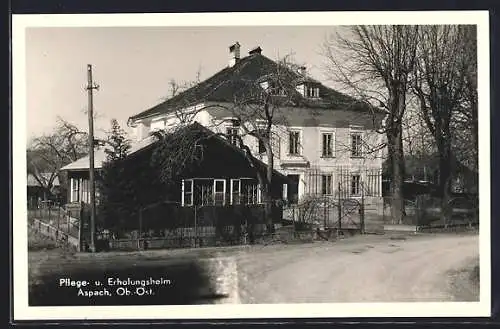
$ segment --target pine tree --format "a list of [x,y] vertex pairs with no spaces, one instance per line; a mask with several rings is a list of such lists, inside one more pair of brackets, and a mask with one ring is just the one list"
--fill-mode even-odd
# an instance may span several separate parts
[[108,147],[104,149],[107,156],[107,161],[110,162],[123,159],[126,157],[129,150],[131,146],[130,142],[127,138],[126,133],[120,126],[116,119],[111,119],[111,129],[108,133],[107,142]]
[[134,175],[127,168],[125,159],[131,146],[125,131],[121,128],[116,119],[111,119],[111,129],[108,133],[105,151],[106,155],[106,159],[103,164],[100,182],[100,193],[99,222],[104,227],[116,231],[120,230],[134,211],[134,192],[130,177]]

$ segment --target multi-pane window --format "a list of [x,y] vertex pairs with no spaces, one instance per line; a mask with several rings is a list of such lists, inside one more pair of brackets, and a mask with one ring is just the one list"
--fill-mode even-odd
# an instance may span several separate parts
[[87,179],[80,179],[72,178],[71,181],[71,194],[70,198],[71,198],[70,202],[90,202],[90,181]]
[[193,205],[193,194],[194,184],[193,180],[184,180],[183,185],[183,198],[182,202],[184,206],[189,206]]
[[229,142],[234,145],[238,145],[239,139],[238,137],[239,129],[234,127],[227,127],[226,130],[226,135]]
[[214,179],[214,204],[217,205],[224,205],[225,203],[226,182],[224,179],[220,180],[216,179],[215,181]]
[[240,179],[231,179],[231,190],[230,192],[231,204],[256,204],[260,203],[260,189],[259,185],[255,180],[251,179],[242,178]]
[[351,136],[351,156],[354,157],[361,157],[362,155],[362,137],[361,133],[352,133]]
[[322,175],[321,178],[321,194],[324,195],[331,195],[332,193],[332,175]]
[[82,201],[85,202],[90,202],[90,197],[89,184],[89,180],[85,179],[82,179],[81,189],[82,197]]
[[72,190],[71,202],[76,202],[80,201],[79,196],[79,180],[77,179],[72,178],[71,180]]
[[319,96],[319,88],[317,87],[306,87],[305,91],[306,93],[306,95],[305,96],[309,98],[318,98]]
[[359,174],[353,174],[351,177],[351,195],[353,196],[357,196],[361,194],[361,188],[360,183],[361,185],[361,179]]
[[196,186],[196,192],[197,190],[195,201],[194,201],[196,205],[212,205],[214,202],[213,187],[213,183],[209,180],[205,181],[197,181]]
[[367,173],[366,177],[366,181],[363,185],[363,189],[364,195],[369,196],[379,196],[380,190],[379,186],[381,177],[379,172],[370,172],[372,173]]
[[322,157],[333,157],[333,133],[323,133],[322,136]]
[[241,204],[256,204],[260,203],[261,194],[259,185],[254,179],[246,178],[239,178],[226,181],[226,179],[187,179],[183,180],[182,196],[182,206],[223,206],[229,203],[234,205]]
[[300,134],[298,131],[291,131],[289,134],[289,154],[292,155],[297,155],[299,154]]
[[245,184],[244,192],[245,198],[245,203],[248,204],[258,204],[259,202],[259,185],[250,183],[251,184]]
[[230,194],[231,201],[230,199],[231,204],[240,204],[241,202],[241,180],[239,179],[231,179],[231,196]]
[[266,130],[268,129],[260,128],[251,133],[256,138],[257,142],[258,150],[258,154],[262,154],[266,153],[267,150],[265,142],[269,137],[269,132]]

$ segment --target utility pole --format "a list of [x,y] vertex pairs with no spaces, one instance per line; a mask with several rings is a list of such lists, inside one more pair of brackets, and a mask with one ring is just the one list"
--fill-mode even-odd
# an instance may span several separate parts
[[90,252],[96,252],[95,239],[96,231],[95,224],[96,211],[95,206],[95,198],[94,155],[94,140],[93,117],[93,90],[99,88],[99,86],[93,82],[92,75],[92,65],[88,63],[87,70],[88,84],[86,88],[88,93],[88,117],[89,131],[88,135],[89,153],[89,171],[90,193],[90,206],[91,210],[90,219]]

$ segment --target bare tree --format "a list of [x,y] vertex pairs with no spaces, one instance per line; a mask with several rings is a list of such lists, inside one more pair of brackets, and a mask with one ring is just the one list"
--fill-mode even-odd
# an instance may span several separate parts
[[88,153],[88,144],[87,133],[81,131],[74,125],[58,117],[58,123],[53,133],[35,137],[31,142],[27,150],[27,172],[32,175],[41,187],[50,195],[55,178],[59,177],[60,181],[63,181],[59,175],[59,169],[65,165],[75,161]]
[[199,66],[196,72],[194,80],[186,81],[178,81],[174,79],[173,78],[169,80],[168,84],[169,88],[169,94],[167,98],[171,98],[176,96],[180,93],[196,85],[201,82],[201,76],[202,68],[203,67]]
[[345,88],[347,92],[370,105],[375,114],[376,108],[382,108],[386,114],[384,127],[378,131],[385,135],[387,146],[387,153],[391,176],[391,189],[392,193],[391,208],[391,216],[394,223],[401,223],[404,215],[404,206],[402,189],[404,176],[403,121],[407,103],[407,96],[410,86],[416,60],[417,38],[419,27],[415,26],[357,26],[349,27],[346,34],[337,33],[325,42],[326,71],[334,82]]
[[452,132],[453,138],[452,146],[459,161],[464,164],[473,171],[478,172],[478,100],[477,77],[477,32],[475,26],[461,26],[461,41],[462,47],[460,55],[464,62],[464,79],[463,100],[452,119],[452,124],[453,128]]
[[427,126],[423,117],[418,99],[415,95],[409,93],[407,108],[403,120],[403,140],[405,159],[405,170],[406,178],[411,178],[413,180],[420,180],[436,182],[437,162],[436,163],[437,151],[433,136]]
[[418,63],[415,68],[416,72],[413,89],[419,100],[422,117],[433,137],[439,156],[439,178],[438,191],[442,199],[442,219],[446,224],[451,216],[450,194],[455,162],[455,157],[452,152],[453,130],[452,122],[454,116],[458,114],[462,107],[464,94],[466,86],[466,74],[469,70],[469,62],[463,51],[465,44],[466,30],[465,26],[428,26],[421,29],[419,37]]
[[[279,149],[279,141],[283,133],[287,131],[288,123],[282,109],[298,104],[299,100],[298,94],[296,89],[297,79],[304,78],[296,70],[298,66],[290,61],[287,55],[284,58],[274,63],[274,67],[265,75],[256,80],[250,79],[243,79],[239,76],[229,77],[211,88],[204,95],[197,94],[194,99],[185,98],[173,112],[178,121],[175,129],[179,129],[188,124],[194,122],[198,113],[211,109],[224,112],[224,118],[214,118],[208,127],[214,132],[211,137],[223,137],[244,151],[245,156],[251,167],[255,168],[256,176],[261,189],[261,194],[265,207],[265,215],[267,222],[268,230],[272,230],[272,182],[275,165],[275,156]],[[181,135],[183,140],[178,142],[177,150],[182,150],[181,154],[172,154],[168,161],[171,164],[164,167],[172,168],[171,162],[183,164],[187,161],[194,161],[199,158],[199,151],[196,147],[198,141],[189,136]],[[207,105],[196,108],[197,104],[205,98],[223,89],[227,89],[235,91],[230,102]],[[260,159],[267,164],[265,171],[260,170]],[[256,151],[248,143],[257,143],[261,152]],[[225,131],[223,128],[229,123],[233,124],[233,129]],[[191,107],[195,107],[191,112],[185,109]],[[166,135],[160,132],[155,135]]]
[[48,196],[52,194],[52,191],[54,186],[54,182],[57,177],[59,162],[54,156],[54,154],[47,153],[46,150],[34,149],[27,149],[27,173],[31,175],[35,179],[39,186],[43,189],[44,193],[44,200],[46,201]]

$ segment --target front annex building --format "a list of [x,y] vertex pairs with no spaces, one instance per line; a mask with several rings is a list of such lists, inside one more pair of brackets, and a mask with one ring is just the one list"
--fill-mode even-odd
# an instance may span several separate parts
[[[137,187],[138,200],[143,208],[162,199],[185,206],[216,206],[239,205],[258,205],[262,203],[261,189],[257,176],[257,171],[265,173],[267,165],[254,157],[251,165],[243,151],[222,137],[215,135],[212,131],[197,123],[192,123],[172,133],[174,139],[183,138],[183,134],[187,132],[193,136],[197,136],[195,149],[197,150],[196,160],[180,170],[175,186],[162,191],[164,195],[158,195],[158,191],[150,191],[153,185],[142,185],[149,191],[142,191]],[[88,160],[87,156],[62,168],[68,175],[70,186],[69,197],[70,203],[89,203],[90,198]],[[155,136],[151,136],[136,143],[129,151],[125,162],[139,164],[128,168],[136,168],[131,175],[141,175],[141,171],[148,167],[156,147],[163,141]],[[274,170],[272,179],[271,194],[274,200],[281,199],[283,187],[289,181],[286,176]],[[95,153],[96,187],[96,201],[99,202],[99,185],[100,173],[106,160],[105,148],[98,148]],[[158,180],[154,173],[148,175],[147,181]]]

